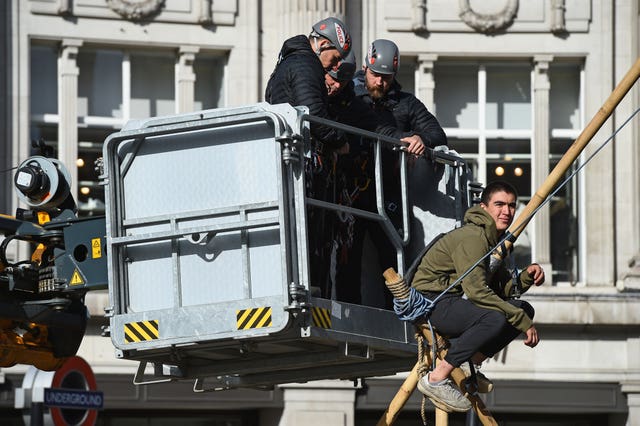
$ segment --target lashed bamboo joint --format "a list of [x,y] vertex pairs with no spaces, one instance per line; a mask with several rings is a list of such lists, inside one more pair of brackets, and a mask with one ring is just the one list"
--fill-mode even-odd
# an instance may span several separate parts
[[408,285],[403,278],[396,274],[395,274],[397,278],[389,277],[387,275],[387,271],[392,271],[395,273],[392,268],[382,273],[386,280],[386,286],[391,292],[395,299],[408,299],[410,296],[410,289]]

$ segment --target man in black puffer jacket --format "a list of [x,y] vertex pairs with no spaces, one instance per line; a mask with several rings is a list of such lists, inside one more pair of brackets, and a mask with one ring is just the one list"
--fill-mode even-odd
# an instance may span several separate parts
[[[332,120],[397,139],[407,143],[404,149],[409,153],[420,156],[424,153],[424,144],[419,135],[412,131],[401,131],[392,123],[380,120],[375,112],[360,97],[356,96],[353,78],[355,74],[356,66],[355,56],[352,51],[346,58],[341,61],[335,69],[329,70],[325,73],[325,84],[329,98],[329,115]],[[390,145],[385,145],[388,149]]]
[[[270,77],[265,93],[265,100],[272,104],[288,103],[293,106],[307,106],[310,115],[331,120],[328,110],[328,94],[324,83],[326,71],[337,68],[340,61],[351,52],[351,38],[344,24],[336,18],[330,17],[315,23],[309,36],[301,35],[295,36],[285,41],[281,49],[276,67]],[[311,158],[305,158],[305,180],[307,197],[330,202],[328,188],[328,168],[324,159],[338,150],[348,148],[347,137],[343,132],[328,126],[312,123],[310,129],[312,144]],[[307,211],[311,285],[320,289],[322,295],[326,297],[326,263],[329,258],[328,254],[327,219],[326,210],[310,207]]]
[[365,60],[364,70],[356,73],[354,81],[356,95],[364,100],[378,115],[381,120],[396,127],[401,131],[418,133],[429,148],[448,144],[446,135],[437,120],[428,110],[423,103],[412,94],[401,90],[401,85],[395,80],[395,75],[399,68],[399,50],[391,40],[379,39],[370,44]]
[[[398,139],[407,144],[404,149],[410,154],[422,155],[425,149],[421,137],[411,132],[402,132],[392,125],[379,120],[376,113],[360,98],[355,95],[353,79],[356,68],[355,56],[352,51],[336,68],[325,72],[325,84],[329,98],[329,117],[338,122]],[[363,175],[362,160],[357,151],[351,156],[348,143],[335,152],[342,155],[335,156],[332,151],[323,161],[327,174],[320,179],[316,179],[316,193],[329,193],[328,201],[348,206],[352,206],[357,200],[350,198],[358,196],[360,186],[367,186],[373,175]],[[322,222],[322,229],[316,229],[315,233],[322,232],[325,238],[318,241],[322,244],[318,251],[325,254],[317,257],[324,260],[311,265],[311,270],[320,272],[311,275],[322,281],[323,294],[329,295],[331,286],[326,273],[329,267],[334,241],[338,243],[338,255],[336,260],[338,265],[345,264],[347,252],[352,248],[353,241],[359,242],[361,237],[353,235],[355,218],[347,213],[336,215],[325,211]],[[354,285],[342,285],[335,288],[338,300],[360,303],[360,298]],[[354,145],[364,145],[372,147],[375,141],[363,139],[352,134],[347,135]],[[366,204],[375,206],[375,194],[368,190],[363,196],[369,197]]]
[[[354,80],[355,96],[376,113],[378,123],[394,127],[399,131],[420,136],[422,143],[431,148],[447,144],[447,138],[442,128],[436,119],[414,95],[401,91],[401,86],[395,79],[395,75],[399,68],[399,50],[393,41],[379,39],[370,44],[363,66],[364,70],[356,73]],[[379,265],[382,272],[389,267],[396,267],[396,253],[380,223],[357,217],[354,224],[348,252],[339,266],[336,275],[338,299],[346,302],[361,303],[362,299],[360,278],[362,274],[361,263],[365,234],[368,233],[377,251]],[[352,180],[358,182],[352,207],[376,212],[376,197],[374,185],[370,184],[374,175],[373,166],[374,157],[369,143],[352,144],[350,152],[356,175]],[[398,172],[399,158],[397,152],[382,150],[383,186],[385,211],[396,228],[402,228],[400,181]],[[368,288],[370,292],[380,292],[381,287],[385,298],[382,307],[390,308],[392,302],[390,294],[384,287],[384,283],[381,278],[379,288]]]
[[[280,52],[277,64],[268,82],[265,94],[265,100],[271,104],[288,103],[294,106],[308,106],[310,115],[328,119],[328,100],[327,91],[324,85],[324,76],[326,71],[337,67],[339,61],[347,56],[351,50],[351,38],[344,24],[336,18],[329,17],[313,25],[311,34],[307,37],[303,35],[295,36],[285,41]],[[311,124],[311,134],[316,141],[333,149],[339,148],[346,143],[346,138],[342,132],[323,125]]]

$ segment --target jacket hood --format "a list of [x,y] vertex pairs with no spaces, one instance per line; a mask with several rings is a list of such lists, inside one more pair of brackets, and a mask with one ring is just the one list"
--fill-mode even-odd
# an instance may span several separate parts
[[464,224],[472,224],[483,228],[491,246],[497,244],[498,238],[496,225],[494,220],[481,206],[477,205],[468,209],[464,217]]
[[310,54],[316,56],[311,47],[307,36],[302,35],[298,35],[293,37],[286,40],[283,45],[279,54],[278,62],[282,61],[286,57],[292,54]]
[[365,79],[364,81],[365,75],[363,70],[358,70],[354,75],[353,81],[354,85],[354,89],[357,96],[361,96],[366,94]]

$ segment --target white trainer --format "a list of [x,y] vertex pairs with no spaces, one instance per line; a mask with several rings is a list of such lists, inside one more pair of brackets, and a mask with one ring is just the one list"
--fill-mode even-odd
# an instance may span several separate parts
[[424,395],[428,397],[435,406],[447,412],[466,412],[472,408],[472,404],[468,399],[466,399],[449,378],[436,384],[429,382],[429,373],[419,380],[417,387]]

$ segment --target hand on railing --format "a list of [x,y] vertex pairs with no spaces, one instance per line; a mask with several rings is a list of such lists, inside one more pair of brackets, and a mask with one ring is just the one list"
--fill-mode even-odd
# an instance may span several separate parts
[[414,155],[419,156],[423,155],[425,151],[425,146],[420,136],[416,135],[413,135],[408,137],[402,138],[401,141],[409,144],[401,149],[409,153]]

